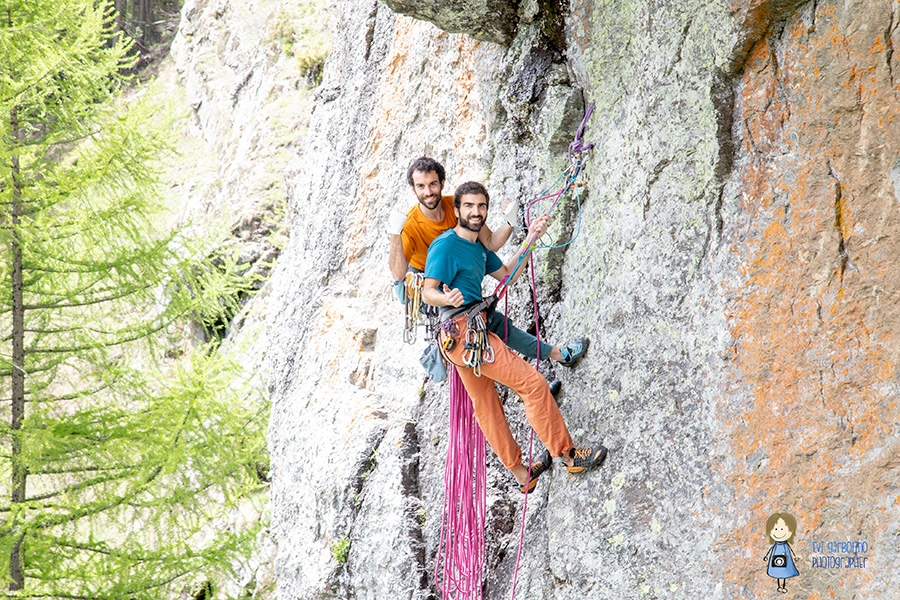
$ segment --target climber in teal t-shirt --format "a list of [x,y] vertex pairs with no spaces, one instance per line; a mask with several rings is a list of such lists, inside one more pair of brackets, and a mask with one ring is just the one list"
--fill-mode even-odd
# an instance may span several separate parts
[[[551,457],[560,457],[570,473],[579,473],[603,463],[608,450],[601,444],[576,448],[545,379],[530,365],[517,355],[494,333],[486,331],[484,313],[468,315],[464,305],[482,302],[481,285],[486,273],[499,280],[508,276],[510,286],[523,269],[515,256],[505,264],[492,252],[487,251],[477,238],[486,218],[489,196],[483,185],[468,181],[457,188],[454,198],[458,226],[437,238],[429,247],[425,269],[422,296],[425,303],[442,308],[441,343],[445,357],[457,367],[457,372],[471,398],[476,419],[490,445],[513,475],[522,491],[532,491],[538,477],[552,465]],[[512,435],[494,384],[495,381],[511,388],[518,394],[526,408],[526,417],[547,449],[528,467],[523,466],[521,449]],[[528,239],[536,239],[545,233],[549,217],[544,214],[529,226]],[[474,362],[465,357],[470,354],[479,356]]]
[[[485,248],[479,240],[472,242],[461,237],[452,229],[446,231],[433,241],[429,248],[425,276],[436,279],[450,288],[459,288],[466,304],[476,303],[482,300],[481,283],[485,273],[493,273],[503,266],[501,259],[493,252]],[[442,307],[442,312],[446,312],[447,307]]]

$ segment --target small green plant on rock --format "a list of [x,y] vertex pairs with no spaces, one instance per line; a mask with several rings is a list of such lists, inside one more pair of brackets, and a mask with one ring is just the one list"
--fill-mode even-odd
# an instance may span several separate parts
[[307,80],[310,86],[315,87],[321,84],[324,67],[328,54],[328,48],[318,45],[314,45],[303,49],[295,53],[300,74]]
[[344,536],[331,544],[331,549],[332,555],[336,562],[342,564],[346,562],[348,558],[350,550],[350,539],[346,536]]

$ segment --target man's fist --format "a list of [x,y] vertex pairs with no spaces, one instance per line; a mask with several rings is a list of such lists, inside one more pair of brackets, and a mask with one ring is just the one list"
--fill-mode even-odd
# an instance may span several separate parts
[[407,219],[407,214],[402,212],[396,208],[393,208],[389,216],[388,227],[387,229],[389,234],[394,235],[400,235]]
[[445,284],[443,284],[443,291],[445,295],[445,300],[449,306],[457,307],[461,306],[464,302],[463,296],[461,292],[458,288],[451,289]]
[[501,210],[502,210],[507,222],[511,227],[515,227],[518,221],[518,216],[519,204],[518,200],[513,200],[507,198],[501,206]]

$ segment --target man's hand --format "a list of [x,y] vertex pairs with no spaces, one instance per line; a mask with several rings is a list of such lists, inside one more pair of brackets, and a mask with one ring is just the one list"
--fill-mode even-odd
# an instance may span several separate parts
[[461,291],[457,288],[452,289],[444,283],[443,285],[443,291],[445,295],[444,298],[448,306],[458,307],[465,303]]
[[545,214],[534,220],[529,227],[527,239],[529,241],[536,241],[542,237],[546,233],[549,223],[549,215]]
[[509,225],[514,228],[518,220],[518,216],[519,204],[518,200],[515,200],[507,198],[501,205],[501,209]]
[[407,219],[407,214],[394,207],[389,216],[388,227],[387,229],[389,234],[394,235],[400,235]]

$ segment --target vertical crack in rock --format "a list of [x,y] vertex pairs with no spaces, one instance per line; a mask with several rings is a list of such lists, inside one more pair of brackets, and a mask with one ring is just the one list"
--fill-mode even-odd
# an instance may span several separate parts
[[718,182],[723,183],[729,176],[732,171],[736,149],[733,134],[735,103],[735,93],[733,83],[725,72],[718,70],[714,73],[710,93],[715,112],[716,122],[716,137],[718,144],[718,151],[714,173]]
[[[544,263],[539,290],[540,297],[539,306],[553,306],[562,301],[562,287],[563,283],[562,268],[569,245],[565,245],[559,248],[552,248],[547,251]],[[571,240],[577,217],[577,209],[572,201],[561,205],[554,214],[562,232],[561,238],[565,240]],[[527,330],[535,336],[534,317],[533,310],[527,310],[531,323]],[[545,322],[541,317],[541,339],[546,342],[548,334],[544,330]]]
[[428,570],[426,562],[426,551],[423,530],[423,524],[424,504],[422,500],[419,482],[419,463],[420,451],[418,434],[415,423],[409,422],[405,424],[402,442],[401,457],[402,461],[401,470],[401,491],[407,502],[406,518],[407,524],[407,535],[417,563],[417,569],[419,573],[419,590],[425,591],[429,590],[428,575]]
[[[363,449],[359,454],[354,466],[355,470],[349,486],[333,499],[333,508],[340,517],[335,520],[334,530],[341,533],[346,539],[352,539],[354,527],[362,505],[360,500],[366,480],[372,473],[377,465],[378,450],[387,432],[387,426],[370,431]],[[340,561],[336,561],[336,565],[324,582],[323,588],[327,595],[324,597],[345,598],[352,597],[349,590],[350,575],[346,572],[351,562],[345,557]],[[352,552],[352,545],[348,552]],[[321,536],[320,531],[316,534]]]
[[490,586],[496,578],[491,575],[495,573],[507,575],[506,569],[501,568],[511,550],[514,556],[518,549],[519,537],[513,534],[521,514],[518,509],[518,505],[507,495],[503,495],[490,505],[485,526],[485,532],[486,548],[485,569],[488,574],[487,578]]
[[897,25],[896,13],[897,7],[897,2],[891,2],[891,16],[890,21],[885,31],[885,51],[886,63],[888,70],[892,90],[896,90],[896,86],[895,81],[892,64],[892,60],[894,51],[893,44],[893,35]]
[[530,125],[533,116],[540,111],[540,105],[550,84],[547,77],[553,70],[553,65],[564,63],[564,59],[561,53],[550,45],[544,43],[534,46],[526,55],[521,68],[506,88],[505,96],[515,142],[525,145],[533,135]]
[[674,69],[682,60],[682,56],[683,48],[689,34],[690,29],[693,23],[693,18],[690,18],[684,26],[675,52],[672,61],[666,66],[665,73],[665,77],[667,80]]
[[[776,49],[776,43],[773,41],[769,46],[770,63],[772,67],[772,72],[776,90],[784,112],[780,124],[783,130],[786,122],[790,121],[791,117],[791,104],[789,94],[784,80],[784,76]],[[786,22],[781,22],[774,33],[773,40],[783,40],[786,25]],[[766,107],[767,112],[775,103],[776,99],[775,94],[772,94]],[[784,149],[782,153],[787,153]]]
[[365,41],[365,47],[364,60],[368,61],[370,56],[371,48],[374,39],[379,2],[376,0],[372,6],[366,22],[366,32],[364,37]]
[[670,158],[662,158],[654,167],[648,179],[646,186],[646,197],[643,209],[643,215],[645,220],[651,207],[651,190],[658,180],[662,173],[672,162]]
[[838,236],[839,273],[841,286],[843,286],[844,275],[849,261],[849,256],[846,247],[844,232],[844,221],[843,217],[844,207],[844,202],[841,181],[829,161],[828,166],[830,175],[834,180],[834,204],[835,226]]
[[254,70],[250,67],[244,74],[240,81],[236,84],[235,88],[231,94],[232,104],[232,108],[235,108],[240,100],[241,95],[243,91],[249,83],[254,74]]
[[551,47],[565,57],[567,49],[567,40],[565,30],[565,26],[570,12],[569,3],[558,0],[538,0],[539,10],[538,17],[540,20],[540,29]]
[[707,231],[701,254],[701,262],[708,252],[714,235],[716,240],[721,240],[724,228],[723,207],[726,184],[733,169],[736,147],[734,140],[735,106],[735,87],[728,74],[718,69],[713,75],[710,91],[710,95],[714,109],[716,121],[717,154],[714,169],[714,181],[715,191],[707,220]]
[[[719,189],[713,210],[715,222],[716,239],[721,240],[724,227],[724,220],[722,214],[725,190],[724,184]],[[707,247],[709,243],[707,240]]]
[[[380,428],[371,432],[365,445],[366,449],[361,453],[355,465],[356,469],[352,487],[354,501],[361,494],[366,480],[375,468],[377,464],[377,456],[379,447],[387,432],[387,428]],[[359,507],[359,502],[352,502],[354,519]]]

